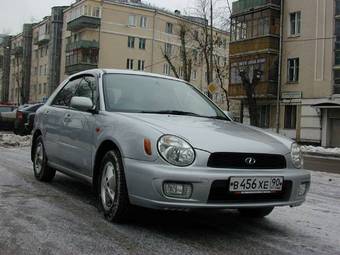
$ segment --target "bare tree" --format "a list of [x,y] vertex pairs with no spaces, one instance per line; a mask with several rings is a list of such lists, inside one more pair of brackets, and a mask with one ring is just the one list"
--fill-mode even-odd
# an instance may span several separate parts
[[225,86],[227,80],[228,82],[229,78],[229,66],[227,61],[222,61],[222,65],[220,62],[221,62],[218,57],[218,56],[215,55],[214,58],[214,69],[216,73],[216,77],[221,90],[224,92],[227,104],[227,109],[229,112],[230,108],[230,104],[229,95],[228,91]]
[[190,40],[190,26],[187,24],[183,22],[182,21],[179,25],[179,31],[180,43],[181,43],[179,55],[180,57],[180,66],[176,68],[175,60],[176,58],[172,58],[171,53],[170,53],[165,49],[161,48],[162,52],[163,55],[169,65],[175,76],[175,77],[180,78],[181,73],[179,69],[181,69],[183,73],[183,79],[188,82],[192,81],[191,80],[191,72],[193,63],[191,51],[190,47],[188,47],[188,43]]

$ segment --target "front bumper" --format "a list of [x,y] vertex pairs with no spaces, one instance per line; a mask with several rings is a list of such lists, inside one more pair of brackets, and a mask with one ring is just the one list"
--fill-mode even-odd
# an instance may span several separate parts
[[[258,207],[281,206],[300,206],[304,201],[310,185],[310,175],[306,170],[292,169],[257,170],[251,169],[222,169],[194,166],[183,168],[152,162],[139,161],[125,158],[124,160],[126,180],[129,194],[130,201],[132,204],[155,209],[177,209],[222,208],[235,208]],[[228,196],[228,181],[231,176],[257,176],[261,177],[268,176],[283,176],[286,185],[281,197],[268,197],[259,195],[245,199],[241,196],[239,200]],[[163,183],[167,181],[192,184],[193,189],[191,199],[186,199],[170,198],[165,195],[163,191]],[[304,195],[298,196],[298,188],[300,184],[307,184],[307,189]],[[217,188],[220,192],[222,186],[222,196],[213,197]],[[223,196],[223,186],[227,195]]]

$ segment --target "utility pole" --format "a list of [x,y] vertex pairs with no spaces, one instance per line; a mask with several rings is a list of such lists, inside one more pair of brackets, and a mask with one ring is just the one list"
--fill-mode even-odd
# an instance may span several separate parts
[[213,5],[212,0],[210,0],[210,32],[210,71],[210,83],[213,82]]
[[279,135],[280,129],[280,101],[281,95],[282,69],[282,63],[283,43],[283,34],[284,14],[283,16],[284,8],[284,0],[281,0],[281,4],[280,9],[281,7],[280,14],[280,42],[279,57],[278,76],[277,99],[276,97],[276,124],[275,122],[276,127],[276,131]]

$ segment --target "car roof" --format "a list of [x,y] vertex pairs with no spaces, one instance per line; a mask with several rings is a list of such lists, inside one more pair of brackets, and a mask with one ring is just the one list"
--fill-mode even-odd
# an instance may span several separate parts
[[153,77],[160,78],[185,82],[185,81],[174,77],[158,74],[146,72],[129,70],[121,69],[92,69],[84,71],[75,74],[69,77],[69,79],[72,79],[74,77],[85,74],[94,74],[92,75],[99,74],[124,74],[135,75]]

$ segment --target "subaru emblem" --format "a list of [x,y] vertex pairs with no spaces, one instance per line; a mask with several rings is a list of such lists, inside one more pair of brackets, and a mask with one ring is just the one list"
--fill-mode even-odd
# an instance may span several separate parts
[[256,159],[252,157],[248,157],[245,159],[245,163],[248,165],[250,165],[250,166],[255,164],[256,163]]

